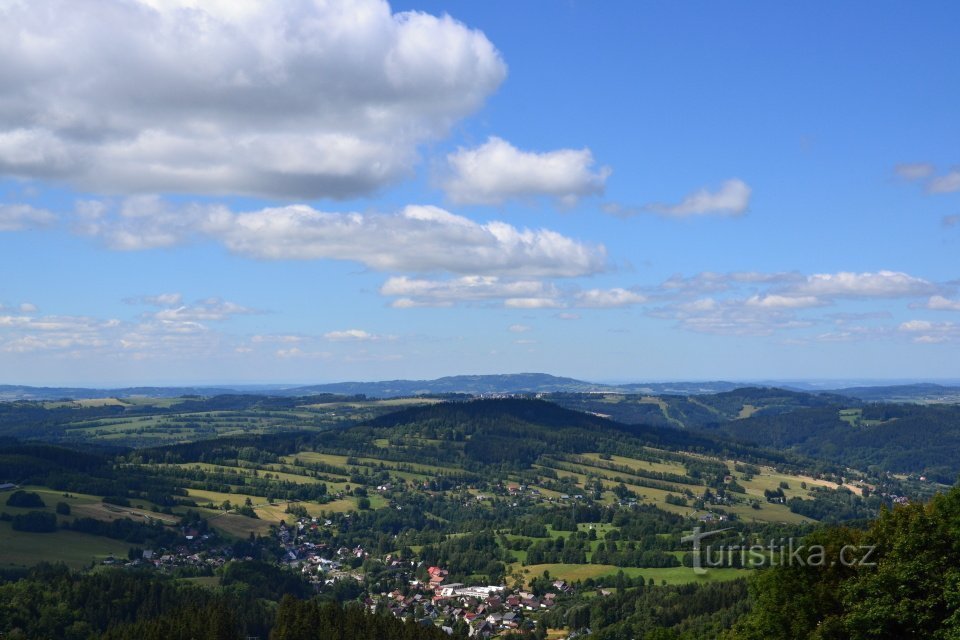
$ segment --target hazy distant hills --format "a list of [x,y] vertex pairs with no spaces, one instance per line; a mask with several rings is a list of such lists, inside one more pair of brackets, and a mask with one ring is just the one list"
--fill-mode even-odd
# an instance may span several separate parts
[[64,399],[79,400],[87,399],[143,397],[154,398],[170,398],[194,395],[201,396],[210,396],[239,393],[239,389],[226,387],[135,387],[112,389],[79,388],[67,387],[37,387],[17,385],[0,385],[0,401],[25,400],[40,400],[47,401]]
[[[370,382],[342,382],[313,385],[233,385],[180,387],[136,387],[105,389],[65,387],[35,387],[19,385],[0,385],[0,400],[40,400],[147,397],[164,398],[191,395],[207,397],[228,394],[254,394],[292,397],[321,394],[364,395],[373,398],[382,398],[459,393],[473,395],[486,395],[520,393],[612,393],[657,396],[698,396],[725,393],[746,387],[783,388],[810,393],[811,389],[800,389],[797,384],[779,384],[775,381],[760,384],[728,381],[603,384],[540,373],[493,375],[461,375],[444,377],[433,380],[397,380]],[[960,386],[945,386],[934,384],[906,384],[890,386],[864,386],[834,389],[817,389],[816,393],[831,393],[868,402],[960,402]]]
[[284,394],[310,395],[320,393],[331,393],[347,395],[363,394],[369,397],[391,397],[430,394],[464,393],[473,395],[507,393],[587,392],[609,390],[608,386],[568,378],[536,373],[523,373],[519,374],[487,375],[463,375],[443,377],[433,380],[398,380],[375,382],[347,382],[305,386],[284,390]]
[[873,387],[853,387],[838,389],[833,392],[839,395],[853,397],[868,402],[928,402],[932,403],[943,402],[955,403],[960,402],[960,387],[926,383]]
[[514,393],[580,393],[599,392],[641,394],[707,394],[731,390],[744,385],[730,382],[700,382],[652,383],[617,385],[595,383],[569,378],[540,373],[522,373],[518,374],[484,375],[463,375],[444,377],[434,380],[399,380],[379,382],[346,382],[298,387],[285,390],[284,394],[310,395],[315,393],[362,394],[372,397],[390,397],[429,394],[464,393],[474,395]]
[[34,387],[18,385],[0,385],[0,400],[32,400],[85,399],[109,397],[125,398],[138,396],[159,398],[189,395],[209,396],[238,393],[283,396],[304,396],[320,394],[363,395],[374,398],[381,398],[458,393],[476,395],[522,393],[575,393],[602,392],[639,394],[708,394],[732,390],[744,385],[731,382],[684,382],[613,385],[596,383],[539,373],[494,375],[461,375],[444,377],[433,380],[399,380],[368,382],[345,382],[300,386],[232,386],[226,385],[214,387],[138,387],[106,389],[59,387]]

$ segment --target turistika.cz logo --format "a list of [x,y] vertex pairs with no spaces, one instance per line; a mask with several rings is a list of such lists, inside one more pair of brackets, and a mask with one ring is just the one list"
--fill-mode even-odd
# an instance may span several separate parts
[[681,542],[692,542],[692,570],[701,576],[713,568],[729,567],[760,568],[771,566],[799,566],[822,567],[839,565],[849,567],[872,567],[876,565],[871,559],[875,551],[875,545],[844,545],[834,556],[822,544],[807,545],[792,538],[781,538],[777,540],[770,540],[768,544],[745,544],[742,534],[740,544],[703,544],[704,540],[731,530],[729,527],[705,532],[699,527],[695,527],[692,534],[681,537]]

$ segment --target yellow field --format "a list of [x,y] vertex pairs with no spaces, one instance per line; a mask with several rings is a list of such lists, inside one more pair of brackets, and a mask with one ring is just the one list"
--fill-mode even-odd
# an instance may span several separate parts
[[119,406],[127,406],[128,403],[122,400],[115,398],[102,398],[96,399],[77,400],[76,403],[83,407]]
[[112,521],[126,518],[136,521],[158,520],[165,525],[175,525],[178,520],[176,516],[166,514],[156,513],[149,510],[133,508],[101,503],[83,504],[71,508],[71,515],[78,517],[88,517],[103,521]]
[[233,513],[216,512],[204,509],[200,511],[207,517],[210,526],[224,534],[238,538],[246,538],[251,534],[264,536],[269,534],[271,522],[247,517]]
[[785,505],[765,502],[761,499],[761,508],[756,510],[746,504],[722,507],[723,512],[734,513],[744,521],[798,524],[814,522],[814,520],[793,512]]
[[[269,473],[275,478],[282,481],[286,481],[298,484],[316,484],[322,482],[321,480],[304,475],[275,470],[275,466],[270,465],[262,467],[259,467],[257,471],[261,478],[265,473]],[[169,466],[173,466],[188,469],[199,468],[206,471],[212,471],[224,473],[239,473],[244,476],[251,477],[253,469],[252,468],[218,465],[207,463],[177,463]],[[162,467],[167,465],[158,465]]]
[[305,451],[297,453],[291,456],[284,456],[280,459],[289,464],[292,464],[294,459],[299,459],[306,463],[323,463],[341,467],[351,467],[354,465],[347,465],[346,461],[348,457],[339,455]]
[[[655,462],[645,461],[614,455],[610,456],[610,460],[606,461],[601,461],[599,453],[586,453],[583,457],[590,458],[602,462],[608,462],[627,467],[634,470],[685,475],[686,471],[685,467],[680,463],[674,462]],[[617,473],[612,471],[607,471],[607,473]]]
[[212,503],[217,507],[227,500],[233,505],[242,505],[249,496],[254,507],[262,504],[266,504],[267,498],[239,493],[226,493],[196,489],[187,489],[189,497],[194,498],[198,504]]

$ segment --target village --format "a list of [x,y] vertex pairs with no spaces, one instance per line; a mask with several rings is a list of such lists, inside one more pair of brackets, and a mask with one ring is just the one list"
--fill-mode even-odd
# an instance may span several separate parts
[[[562,579],[551,582],[551,590],[538,596],[532,591],[500,585],[469,585],[448,581],[449,571],[439,566],[427,566],[425,579],[415,577],[421,563],[388,554],[379,561],[398,583],[405,587],[367,595],[363,601],[371,612],[388,612],[399,619],[412,619],[419,623],[439,626],[452,635],[456,626],[466,626],[469,637],[488,637],[511,630],[532,629],[536,623],[536,613],[553,609],[558,598],[574,594],[574,588]],[[362,572],[351,568],[357,561],[370,559],[370,554],[361,547],[330,549],[326,544],[307,541],[303,533],[329,525],[331,521],[319,521],[315,518],[302,518],[288,527],[284,522],[277,530],[277,539],[284,548],[288,566],[297,569],[320,590],[333,585],[338,581],[351,580],[361,584],[365,578]]]

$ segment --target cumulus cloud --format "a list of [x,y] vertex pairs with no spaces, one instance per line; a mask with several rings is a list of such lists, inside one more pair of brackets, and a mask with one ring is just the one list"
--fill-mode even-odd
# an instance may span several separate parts
[[952,300],[939,295],[931,296],[926,305],[927,308],[933,310],[943,310],[960,311],[960,300]]
[[258,313],[257,311],[238,304],[216,298],[209,298],[192,305],[182,305],[169,307],[148,315],[161,322],[182,323],[195,323],[209,321],[222,321],[237,315],[248,315]]
[[11,231],[17,231],[32,228],[48,226],[56,220],[55,216],[49,211],[22,204],[0,204],[0,232]]
[[528,198],[543,196],[554,198],[565,204],[574,204],[580,197],[602,194],[611,171],[608,167],[595,168],[593,156],[589,149],[563,149],[539,153],[520,150],[501,138],[491,137],[485,144],[473,149],[461,148],[446,157],[450,175],[442,184],[449,198],[455,203],[468,204],[499,204],[509,199]]
[[894,171],[899,177],[912,182],[924,182],[926,192],[936,194],[951,193],[960,191],[960,168],[955,167],[946,173],[938,176],[935,175],[936,169],[931,163],[908,163],[894,166]]
[[941,286],[902,272],[883,270],[875,272],[845,272],[805,275],[794,272],[742,272],[724,273],[704,272],[687,277],[675,275],[657,286],[644,291],[650,301],[660,303],[655,307],[648,306],[648,316],[674,320],[680,328],[696,332],[729,335],[771,335],[779,331],[803,329],[826,323],[845,326],[840,330],[823,334],[815,340],[830,341],[861,339],[891,335],[893,327],[851,326],[849,321],[882,320],[892,317],[888,311],[861,313],[846,312],[812,316],[805,311],[861,301],[892,299],[907,299],[931,296],[928,308],[948,308],[952,302],[936,295]]
[[832,274],[816,274],[808,276],[805,282],[796,285],[790,290],[791,294],[803,296],[855,298],[891,298],[929,295],[937,289],[935,285],[923,279],[911,276],[905,273],[884,270],[876,272],[840,272]]
[[548,229],[521,229],[497,220],[481,224],[434,206],[409,206],[394,214],[328,213],[301,204],[235,214],[223,206],[188,205],[179,209],[156,197],[137,197],[124,202],[118,211],[78,220],[76,231],[103,239],[111,247],[123,250],[142,250],[200,240],[215,240],[232,252],[253,258],[275,260],[306,260],[329,259],[354,261],[379,271],[392,271],[515,274],[538,277],[571,277],[599,272],[606,268],[606,249],[601,245],[588,245]]
[[305,340],[304,336],[283,334],[258,334],[251,337],[250,341],[255,344],[264,343],[285,343],[283,344],[298,343]]
[[350,341],[361,342],[381,340],[384,336],[375,335],[360,329],[348,329],[340,331],[332,331],[324,334],[324,338],[330,341],[337,342],[346,342]]
[[178,306],[182,304],[183,299],[182,294],[178,293],[161,293],[163,294],[144,296],[128,300],[130,302],[144,304],[152,306],[165,307]]
[[686,303],[675,303],[653,309],[648,312],[651,317],[674,320],[678,327],[692,332],[721,335],[769,336],[779,331],[807,328],[813,326],[813,321],[796,317],[789,309],[762,307],[747,304],[741,299],[716,300],[712,298],[708,298]]
[[[269,358],[328,359],[336,356],[319,347],[328,342],[372,344],[378,342],[390,345],[396,336],[375,334],[359,329],[330,332],[324,335],[274,334],[238,335],[230,331],[228,321],[234,317],[256,312],[248,307],[211,297],[191,304],[163,307],[125,319],[62,315],[42,315],[30,304],[19,305],[16,311],[0,306],[0,352],[14,356],[77,360],[98,359],[114,362],[194,360],[198,358]],[[147,300],[164,296],[145,296],[137,299],[140,304],[150,304]],[[167,304],[176,296],[168,294]]]
[[453,123],[476,110],[504,79],[507,67],[488,38],[447,16],[438,17],[419,12],[394,13],[383,0],[332,0],[324,3],[289,0],[99,0],[33,0],[0,3],[0,81],[5,97],[0,103],[0,175],[61,180],[94,191],[123,192],[240,193],[282,197],[350,197],[366,194],[411,172],[419,144],[445,134]]
[[[578,290],[574,287],[561,288],[552,283],[538,280],[525,280],[509,279],[492,276],[467,276],[459,278],[440,280],[416,279],[397,275],[388,279],[380,289],[381,295],[398,298],[391,305],[396,308],[404,308],[430,306],[451,306],[459,304],[473,304],[496,305],[514,309],[556,309],[569,307],[590,308],[610,308],[627,307],[647,302],[647,297],[628,289],[621,288]],[[518,324],[510,326],[511,331],[527,330],[526,325]],[[558,316],[564,319],[578,319],[579,315],[566,313]]]
[[800,274],[795,272],[776,272],[772,273],[752,272],[731,272],[727,273],[707,272],[701,272],[691,276],[684,276],[680,274],[673,274],[658,287],[658,293],[675,294],[691,294],[696,295],[726,291],[742,285],[762,285],[783,284],[803,281],[804,277]]
[[749,206],[752,189],[742,180],[734,178],[726,181],[715,191],[704,188],[690,194],[677,204],[661,204],[657,203],[646,205],[643,209],[669,217],[683,217],[707,215],[738,216],[743,214]]
[[566,305],[562,301],[552,298],[509,298],[503,301],[503,307],[517,309],[551,309],[562,308]]
[[927,190],[932,193],[950,193],[960,191],[960,169],[954,169],[946,174],[934,178],[930,180],[927,186]]
[[952,322],[941,322],[937,323],[925,320],[912,320],[901,323],[899,326],[900,331],[912,336],[913,342],[924,344],[934,344],[953,341],[960,340],[960,325]]
[[576,306],[584,307],[603,308],[626,307],[641,304],[647,301],[646,296],[637,293],[623,288],[613,288],[611,289],[591,289],[578,293],[575,298]]
[[764,295],[755,295],[750,297],[746,302],[747,306],[772,309],[789,309],[806,308],[820,306],[824,304],[821,300],[813,296],[788,296],[773,294],[768,294]]
[[108,344],[107,336],[119,325],[115,320],[104,320],[83,316],[35,316],[29,311],[22,311],[20,315],[0,315],[0,351],[12,353],[22,353],[58,350],[68,352],[100,348]]
[[449,306],[460,303],[503,301],[514,301],[515,305],[529,304],[531,300],[553,300],[560,295],[558,290],[554,285],[535,280],[511,280],[493,276],[472,275],[443,280],[416,279],[405,276],[390,277],[380,288],[381,295],[400,298],[392,304],[399,308],[407,308],[417,306]]
[[931,176],[935,172],[935,167],[929,163],[902,163],[894,166],[894,171],[897,176],[905,180],[912,181],[922,180]]
[[298,347],[294,347],[287,349],[279,349],[275,351],[275,357],[282,359],[329,359],[333,357],[333,353],[326,351],[310,351],[304,350]]

